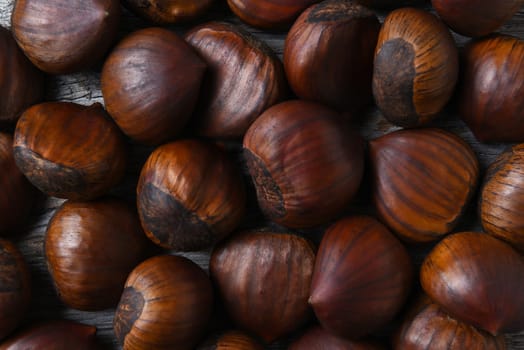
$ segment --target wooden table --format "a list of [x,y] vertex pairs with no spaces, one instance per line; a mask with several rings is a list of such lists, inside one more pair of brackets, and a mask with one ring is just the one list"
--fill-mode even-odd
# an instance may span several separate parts
[[[48,220],[63,200],[55,198],[47,198],[42,206],[34,215],[28,224],[27,232],[15,240],[27,260],[31,270],[34,292],[32,303],[26,322],[45,319],[65,318],[79,321],[97,326],[99,339],[111,349],[120,349],[113,335],[112,329],[113,309],[100,312],[84,312],[65,308],[56,295],[46,267],[43,251],[43,240]],[[47,100],[57,100],[88,104],[95,102],[103,102],[99,81],[100,66],[92,70],[80,73],[49,78],[47,86]],[[507,145],[503,144],[479,144],[462,121],[452,113],[446,113],[432,125],[447,129],[463,137],[476,150],[483,172],[487,166]],[[134,145],[132,149],[132,161],[127,170],[126,177],[122,184],[114,191],[118,194],[132,200],[139,170],[152,149]],[[281,58],[285,36],[284,32],[268,33],[245,26],[229,12],[223,3],[209,17],[227,21],[237,24],[267,42]],[[393,130],[397,129],[386,122],[377,110],[371,110],[364,120],[361,131],[365,138],[370,139]],[[524,8],[499,31],[510,34],[524,39]],[[125,11],[120,33],[120,38],[132,30],[149,26],[148,24]],[[456,230],[480,229],[474,202]],[[13,0],[0,0],[0,25],[9,27]],[[209,251],[184,254],[206,269],[208,265]],[[524,331],[523,333],[506,337],[511,349],[524,349]],[[271,349],[285,349],[286,342],[272,344]],[[461,46],[469,39],[455,35],[458,45]],[[415,262],[420,262],[421,252],[412,250]],[[188,28],[174,27],[177,32],[182,33]],[[385,14],[380,14],[380,19],[383,20]]]

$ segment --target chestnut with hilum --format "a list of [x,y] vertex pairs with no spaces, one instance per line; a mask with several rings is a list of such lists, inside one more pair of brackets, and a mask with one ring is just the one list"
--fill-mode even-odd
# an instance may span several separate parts
[[196,19],[205,13],[213,3],[213,0],[167,0],[123,0],[123,4],[133,12],[145,19],[158,24],[176,24],[189,21]]

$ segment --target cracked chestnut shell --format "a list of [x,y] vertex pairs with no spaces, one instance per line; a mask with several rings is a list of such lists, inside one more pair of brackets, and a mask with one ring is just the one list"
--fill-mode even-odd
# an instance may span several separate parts
[[14,37],[26,56],[42,71],[54,74],[64,74],[76,72],[90,67],[101,60],[112,44],[117,33],[120,15],[120,2],[116,0],[16,0],[14,7],[11,20]]
[[379,137],[371,141],[369,147],[371,170],[372,196],[378,214],[381,220],[405,241],[418,243],[434,241],[453,230],[476,189],[479,175],[479,165],[475,153],[468,144],[459,137],[447,131],[434,128],[425,129],[399,130]]
[[380,28],[380,24],[377,17],[372,11],[352,0],[326,0],[310,7],[302,13],[292,26],[287,35],[284,48],[284,65],[288,81],[295,94],[303,99],[318,102],[340,111],[359,112],[373,102],[371,85],[372,79],[374,53]]
[[260,207],[266,216],[271,220],[288,227],[299,228],[311,227],[325,223],[339,215],[349,203],[358,190],[363,174],[363,142],[359,133],[346,125],[339,114],[328,108],[315,103],[295,100],[278,104],[265,111],[251,126],[244,137],[243,146],[249,172],[254,182]]
[[186,34],[186,40],[202,58],[208,66],[193,120],[198,133],[207,137],[222,138],[241,138],[254,120],[265,110],[271,106],[283,100],[287,96],[288,90],[282,63],[272,50],[263,42],[237,26],[225,23],[212,22],[198,26]]
[[142,231],[138,217],[134,208],[123,201],[113,198],[104,198],[95,201],[85,202],[66,201],[55,213],[48,225],[44,242],[47,265],[60,299],[71,308],[90,311],[101,310],[115,306],[118,302],[128,275],[137,264],[147,257],[150,242]]
[[218,335],[212,337],[208,339],[196,348],[196,350],[264,350],[264,347],[260,344],[254,339],[252,337],[241,331],[235,330],[231,330]]
[[388,323],[399,311],[408,297],[413,281],[413,266],[407,251],[400,241],[383,225],[372,217],[356,216],[341,219],[329,227],[324,234],[318,250],[311,286],[309,301],[321,325],[330,332],[340,337],[351,339],[357,339],[370,334]]
[[461,117],[472,131],[476,138],[482,142],[524,142],[524,126],[522,122],[524,118],[524,83],[524,40],[506,35],[493,35],[488,37],[472,41],[465,48],[463,54],[463,64],[461,86],[459,90],[458,104]]
[[126,282],[125,288],[116,311],[113,324],[116,337],[122,346],[124,350],[161,349],[171,350],[176,349],[185,350],[194,348],[204,334],[213,306],[213,294],[211,282],[205,272],[197,265],[187,258],[169,255],[152,257],[139,265],[131,272]]
[[454,40],[446,26],[434,15],[421,9],[409,8],[404,8],[392,11],[386,18],[379,34],[375,55],[373,77],[373,94],[377,105],[387,120],[396,125],[404,127],[414,127],[426,124],[438,115],[451,98],[458,78],[458,53]]
[[240,233],[217,245],[211,255],[209,270],[212,278],[227,312],[237,326],[259,336],[267,343],[283,337],[303,324],[313,315],[307,303],[315,257],[314,246],[307,240],[293,234],[259,230]]
[[338,337],[319,326],[314,326],[305,331],[298,339],[291,343],[288,349],[291,350],[385,350],[386,348],[379,343],[367,340],[350,340]]
[[48,195],[67,199],[84,200],[96,198],[106,193],[121,180],[124,174],[126,158],[126,151],[123,137],[100,104],[96,103],[90,106],[86,106],[65,102],[49,102],[32,106],[23,113],[16,126],[13,145],[16,164],[33,185]]
[[451,316],[474,326],[485,330],[494,335],[517,332],[524,330],[524,293],[518,292],[524,290],[524,259],[507,244],[487,234],[472,232],[461,232],[447,237],[437,244],[426,257],[421,267],[420,278],[422,287],[429,297]]
[[149,21],[159,24],[176,24],[193,20],[201,16],[207,11],[214,1],[212,0],[123,0],[123,4],[137,15]]
[[164,143],[178,135],[189,119],[195,107],[206,65],[190,46],[175,33],[163,28],[147,28],[133,32],[120,41],[110,54],[104,64],[101,75],[101,88],[107,110],[123,132],[136,142],[152,145]]
[[246,197],[242,175],[226,152],[217,145],[203,141],[187,139],[173,142],[159,147],[149,157],[142,169],[137,188],[137,204],[141,222],[148,237],[155,243],[161,247],[183,251],[200,250],[211,246],[232,232],[242,220],[246,205]]

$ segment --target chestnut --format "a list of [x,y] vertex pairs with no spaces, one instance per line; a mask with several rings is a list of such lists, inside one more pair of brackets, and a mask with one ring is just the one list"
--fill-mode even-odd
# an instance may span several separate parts
[[25,315],[29,305],[31,297],[31,284],[29,271],[24,258],[15,245],[9,241],[4,239],[0,239],[0,277],[2,292],[0,295],[0,340],[12,332],[20,323]]
[[26,108],[41,101],[44,96],[44,75],[30,62],[17,45],[10,31],[0,26],[0,93],[2,97],[0,100],[0,126],[7,125],[15,123]]
[[123,137],[100,104],[96,103],[90,106],[85,106],[67,102],[48,102],[33,106],[26,110],[18,121],[14,135],[13,149],[16,164],[33,185],[48,195],[68,199],[92,199],[106,193],[121,180],[124,174],[126,158],[126,151]]
[[356,0],[366,6],[373,8],[382,9],[380,10],[411,6],[420,5],[425,4],[426,0]]
[[142,169],[137,189],[137,204],[141,222],[146,234],[153,242],[162,247],[182,251],[200,250],[211,246],[232,232],[243,218],[246,205],[246,198],[242,175],[225,151],[213,144],[197,140],[186,139],[159,146],[149,157]]
[[294,23],[286,37],[284,49],[284,65],[289,84],[296,95],[303,99],[318,102],[340,111],[359,112],[372,103],[373,99],[371,86],[372,78],[374,53],[380,28],[380,24],[377,17],[372,11],[352,0],[325,0],[306,9]]
[[524,41],[518,38],[504,35],[494,35],[481,39],[475,40],[466,45],[463,55],[462,83],[459,92],[458,104],[461,117],[469,127],[477,139],[482,142],[524,142],[524,126],[522,122],[524,115],[524,83]]
[[258,230],[239,233],[216,246],[211,255],[209,270],[212,278],[228,314],[238,327],[247,330],[260,337],[268,343],[280,338],[297,329],[313,315],[307,303],[315,257],[315,249],[311,242],[306,239],[290,233],[275,232],[270,230]]
[[241,331],[233,330],[231,331],[227,331],[223,333],[216,336],[211,337],[201,344],[202,345],[197,346],[196,350],[232,350],[230,349],[239,350],[262,350],[265,348],[250,336]]
[[135,209],[123,201],[113,198],[104,198],[95,201],[85,202],[66,201],[55,213],[49,222],[45,237],[45,254],[48,268],[60,298],[67,306],[75,309],[92,311],[114,307],[118,303],[126,278],[133,268],[145,258],[150,244],[142,230]]
[[373,201],[380,219],[405,241],[419,243],[434,241],[453,230],[475,191],[479,175],[479,165],[475,153],[468,144],[455,134],[435,128],[400,130],[379,137],[371,141],[369,147],[371,170],[371,182]]
[[226,23],[212,22],[198,26],[186,34],[185,39],[205,61],[208,67],[193,120],[199,134],[209,137],[220,138],[241,138],[254,120],[265,110],[271,106],[283,100],[287,95],[288,90],[282,63],[272,50],[262,41],[237,26]]
[[196,19],[204,14],[214,2],[213,0],[123,0],[123,4],[137,15],[149,21],[159,24],[176,24]]
[[117,33],[120,15],[120,4],[118,0],[16,0],[12,14],[11,22],[15,39],[28,58],[42,71],[54,74],[65,74],[80,71],[90,67],[101,60],[112,44]]
[[472,37],[477,37],[484,36],[496,30],[500,27],[522,8],[524,4],[524,0],[432,0],[432,6],[445,23],[458,33],[464,35]]
[[363,140],[357,131],[347,126],[338,113],[324,106],[310,102],[296,100],[279,103],[265,111],[248,129],[243,142],[244,154],[250,174],[255,184],[258,202],[262,210],[269,219],[282,225],[294,228],[304,228],[323,224],[338,216],[348,204],[358,190],[363,174]]
[[425,258],[420,271],[420,278],[422,287],[429,297],[451,316],[479,328],[483,329],[496,336],[502,333],[518,332],[524,330],[524,293],[519,292],[524,290],[524,259],[507,244],[487,234],[472,232],[461,232],[449,236],[439,242]]
[[64,350],[96,350],[101,348],[95,337],[96,331],[96,327],[68,320],[56,320],[34,325],[24,329],[16,333],[0,344],[0,350],[32,350],[41,349]]
[[321,327],[317,326],[313,326],[307,330],[296,340],[290,344],[288,350],[385,350],[386,348],[377,342],[366,340],[350,340],[338,337],[332,334]]
[[387,120],[396,125],[403,127],[414,127],[426,124],[438,115],[451,98],[458,78],[458,52],[453,39],[447,27],[434,15],[421,9],[409,8],[403,8],[392,11],[385,19],[379,35],[375,55],[372,87],[375,102]]
[[413,277],[413,266],[407,251],[397,238],[383,225],[374,218],[365,216],[355,216],[341,219],[330,226],[325,232],[319,247],[312,279],[309,301],[321,325],[331,333],[344,338],[357,339],[370,334],[390,322],[404,304],[409,294]]
[[163,28],[146,28],[134,32],[125,37],[112,51],[104,64],[101,75],[101,89],[107,110],[124,133],[136,142],[152,145],[161,144],[177,136],[188,121],[195,106],[206,65],[186,42],[175,33]]
[[213,305],[213,294],[211,282],[205,272],[198,265],[186,258],[177,256],[165,255],[150,258],[139,265],[132,271],[128,278],[114,317],[114,332],[124,350],[161,349],[193,349],[201,338],[210,318]]
[[400,328],[396,333],[393,341],[395,350],[462,350],[466,349],[487,350],[505,350],[506,346],[504,336],[500,335],[495,337],[488,333],[477,329],[472,326],[452,318],[426,296],[422,296],[411,307],[405,317]]

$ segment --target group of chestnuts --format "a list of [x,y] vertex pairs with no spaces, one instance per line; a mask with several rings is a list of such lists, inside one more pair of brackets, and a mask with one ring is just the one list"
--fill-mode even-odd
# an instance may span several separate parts
[[[63,319],[21,327],[30,299],[40,291],[33,290],[29,268],[10,236],[22,240],[29,216],[43,195],[65,199],[47,224],[42,250],[58,297],[66,307],[84,311],[114,310],[114,339],[126,350],[151,349],[262,349],[285,338],[291,350],[397,349],[410,350],[507,349],[504,334],[524,331],[524,40],[495,32],[524,6],[524,0],[431,0],[432,12],[424,1],[362,0],[227,0],[227,6],[211,0],[15,0],[9,29],[0,29],[0,234],[0,283],[0,349],[100,349],[95,327]],[[97,69],[104,103],[86,105],[46,99],[45,82],[50,76]],[[508,143],[510,147],[483,170],[472,147],[455,133],[436,127],[433,121],[454,109],[480,142]],[[146,145],[149,153],[134,181],[132,203],[114,194],[128,172],[130,149]],[[395,130],[367,141],[361,134],[359,125],[374,104]],[[246,25],[285,34],[282,59],[258,37],[245,30]],[[483,232],[457,232],[458,222],[476,201]],[[120,30],[123,11],[131,11],[150,25],[123,35]],[[210,251],[208,272],[178,252]],[[237,17],[247,25],[208,19],[213,10]],[[424,247],[428,251],[420,265],[413,262],[411,247]],[[211,333],[218,312],[231,328]],[[460,51],[450,31],[472,38]],[[353,210],[358,197],[368,198],[370,211]],[[375,10],[386,15],[381,24]]]

